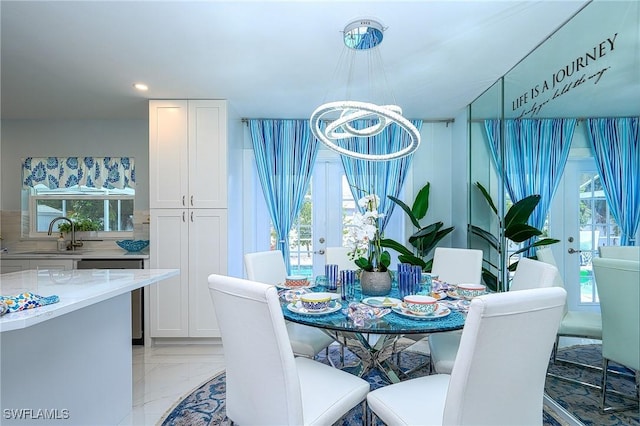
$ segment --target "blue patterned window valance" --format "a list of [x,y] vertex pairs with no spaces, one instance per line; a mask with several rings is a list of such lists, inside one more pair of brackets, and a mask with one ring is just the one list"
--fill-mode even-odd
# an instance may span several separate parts
[[29,157],[22,162],[22,183],[24,188],[34,187],[39,184],[45,185],[50,189],[67,188],[79,185],[94,188],[118,189],[135,188],[135,163],[133,157]]

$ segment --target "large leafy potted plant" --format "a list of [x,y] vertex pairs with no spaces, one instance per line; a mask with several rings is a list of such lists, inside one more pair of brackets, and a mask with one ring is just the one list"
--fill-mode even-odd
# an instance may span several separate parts
[[392,196],[387,197],[402,208],[409,218],[417,231],[411,235],[408,241],[409,245],[408,247],[392,239],[382,239],[379,244],[383,247],[392,249],[399,253],[398,260],[403,263],[409,263],[413,265],[418,265],[426,272],[431,271],[432,263],[432,259],[426,260],[426,258],[429,254],[443,238],[454,230],[454,227],[443,228],[444,224],[440,221],[424,226],[420,225],[420,220],[426,216],[429,206],[430,184],[428,181],[419,191],[411,207],[397,198]]
[[[552,238],[544,238],[533,241],[532,239],[541,236],[543,232],[527,223],[530,217],[540,200],[540,195],[535,194],[526,197],[513,204],[507,211],[503,219],[498,216],[498,210],[489,193],[480,183],[476,181],[476,185],[498,220],[499,233],[512,243],[521,244],[531,240],[509,255],[506,263],[510,271],[515,271],[518,262],[511,262],[511,258],[516,255],[527,252],[531,248],[553,244],[560,241]],[[495,271],[501,271],[500,267],[485,257],[482,276],[485,284],[493,291],[507,291],[506,287]],[[506,249],[501,243],[501,238],[477,226],[469,224],[468,231],[487,242],[490,247],[496,251],[499,259],[506,253]]]

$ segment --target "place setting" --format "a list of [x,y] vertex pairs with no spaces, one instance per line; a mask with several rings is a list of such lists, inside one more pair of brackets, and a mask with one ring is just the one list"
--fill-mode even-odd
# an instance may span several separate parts
[[287,304],[287,309],[294,313],[302,315],[327,315],[338,311],[342,308],[342,304],[338,301],[339,295],[327,292],[317,292],[313,293],[305,293],[300,295],[298,300],[295,300]]
[[403,302],[392,307],[392,311],[404,317],[420,320],[432,320],[446,317],[451,313],[451,309],[437,302],[436,298],[425,295],[408,295],[404,297]]

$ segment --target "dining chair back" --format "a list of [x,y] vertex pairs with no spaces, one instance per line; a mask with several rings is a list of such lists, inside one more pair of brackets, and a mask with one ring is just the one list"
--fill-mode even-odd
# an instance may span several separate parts
[[[601,314],[596,312],[584,311],[570,311],[566,305],[564,311],[564,315],[558,332],[558,336],[563,336],[585,338],[599,340],[602,338],[602,327]],[[535,256],[541,261],[556,266],[556,260],[550,247],[538,248]],[[556,285],[564,288],[564,282],[559,274]]]
[[608,246],[598,246],[599,256],[602,258],[610,258],[626,260],[640,261],[640,246],[615,246],[612,245]]
[[[607,393],[607,367],[610,360],[636,371],[640,371],[640,261],[600,258],[594,258],[592,262],[602,315],[602,348],[603,366],[602,370],[601,409],[607,410],[605,398]],[[637,400],[637,395],[630,396]]]
[[510,291],[517,291],[535,288],[540,288],[551,287],[557,284],[559,279],[559,274],[558,269],[554,265],[524,257],[519,260],[510,285]]
[[[482,270],[483,254],[482,250],[455,248],[436,247],[434,253],[431,272],[432,275],[438,275],[439,280],[451,284],[471,283],[476,284],[481,284],[482,278]],[[425,353],[427,345],[424,341],[428,339],[428,334],[410,334],[405,336],[405,339],[417,341],[406,349],[407,352]],[[458,337],[450,336],[444,338],[454,341],[459,338],[459,331],[451,332]],[[397,353],[397,362],[399,365],[400,359],[400,350]]]
[[[518,291],[539,288],[553,287],[557,281],[558,271],[555,266],[542,262],[527,258],[521,258],[518,263],[516,270],[512,279],[510,291]],[[461,337],[461,333],[457,332],[447,332],[445,333],[437,333],[430,335],[428,340],[431,366],[432,370],[438,373],[450,374],[453,368],[459,347]]]
[[562,314],[566,293],[564,289],[552,287],[490,294],[474,298],[471,302],[462,335],[459,349],[451,375],[437,374],[409,380],[381,388],[369,393],[367,399],[371,410],[386,424],[473,425],[542,425],[543,402],[545,375],[554,339]]
[[357,267],[354,262],[355,261],[349,259],[348,255],[349,249],[345,247],[325,247],[325,264],[337,264],[340,271],[341,270],[353,270],[357,269]]
[[431,273],[439,276],[440,280],[451,284],[470,283],[481,284],[483,254],[482,250],[458,248],[435,247]]
[[282,252],[278,250],[272,250],[268,251],[246,253],[244,256],[245,269],[249,280],[256,281],[271,285],[284,284],[287,276],[287,271]]
[[369,389],[369,383],[357,377],[308,358],[295,358],[290,345],[277,291],[274,286],[242,279],[213,274],[208,277],[209,287],[220,329],[226,368],[226,414],[229,419],[240,425],[291,425],[332,424],[364,400]]
[[[272,285],[284,284],[287,276],[286,265],[281,251],[274,250],[260,252],[248,253],[244,255],[244,260],[247,277],[250,280]],[[288,331],[290,342],[293,350],[296,355],[312,358],[323,350],[327,350],[329,345],[333,343],[334,339],[318,329],[308,326],[291,322],[286,322],[286,326]]]

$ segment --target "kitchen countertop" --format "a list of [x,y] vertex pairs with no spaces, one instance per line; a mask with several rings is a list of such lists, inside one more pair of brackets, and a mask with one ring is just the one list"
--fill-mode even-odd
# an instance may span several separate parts
[[26,328],[114,297],[179,274],[179,269],[89,269],[85,270],[32,270],[2,274],[0,282],[0,294],[4,296],[10,296],[25,292],[29,292],[42,296],[58,295],[59,302],[39,307],[16,312],[8,313],[0,317],[0,332],[4,332]]
[[149,259],[149,253],[146,251],[131,253],[120,249],[116,250],[92,249],[77,249],[79,250],[61,252],[53,250],[32,250],[21,252],[3,252],[0,256],[0,260],[43,259],[72,259],[76,260],[81,259]]

